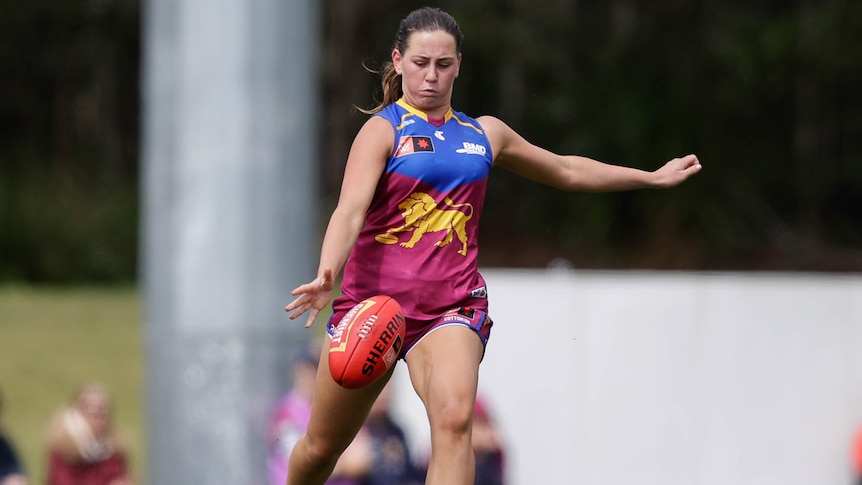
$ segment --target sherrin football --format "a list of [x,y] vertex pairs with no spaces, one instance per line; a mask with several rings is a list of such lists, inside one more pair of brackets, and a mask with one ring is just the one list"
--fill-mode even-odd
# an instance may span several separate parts
[[354,389],[370,384],[387,372],[396,362],[405,338],[405,321],[400,304],[392,298],[384,295],[379,295],[367,299],[359,303],[346,313],[333,331],[329,349],[328,362],[333,379],[342,387]]

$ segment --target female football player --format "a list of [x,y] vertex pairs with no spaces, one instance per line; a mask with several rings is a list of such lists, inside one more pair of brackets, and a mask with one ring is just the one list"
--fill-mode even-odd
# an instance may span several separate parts
[[[293,319],[308,312],[306,328],[311,326],[320,310],[329,305],[337,276],[343,271],[341,294],[332,304],[333,313],[328,324],[332,329],[352,306],[368,297],[383,294],[394,297],[403,307],[407,331],[401,357],[406,361],[413,387],[425,406],[431,430],[431,454],[426,484],[472,485],[476,466],[471,444],[472,415],[477,391],[478,372],[492,324],[487,312],[487,290],[477,267],[477,229],[483,206],[487,178],[494,165],[558,189],[569,191],[612,191],[675,186],[702,169],[696,155],[672,159],[653,172],[603,163],[583,156],[559,155],[532,144],[492,115],[473,118],[452,109],[451,98],[462,60],[462,34],[454,18],[437,8],[422,8],[411,13],[401,21],[390,60],[382,70],[383,101],[368,113],[372,115],[358,132],[348,155],[341,192],[323,239],[317,278],[291,291],[296,298],[284,308]],[[293,449],[289,463],[288,485],[324,484],[340,454],[359,431],[373,402],[392,374],[356,391],[342,388],[331,378],[326,357],[320,360],[309,428]]]

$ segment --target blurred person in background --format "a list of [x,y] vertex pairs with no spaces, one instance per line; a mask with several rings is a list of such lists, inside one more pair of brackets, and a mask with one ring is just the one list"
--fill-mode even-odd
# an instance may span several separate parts
[[369,469],[361,481],[361,485],[422,485],[425,480],[424,474],[415,464],[403,429],[391,413],[392,383],[388,383],[372,406],[365,423],[351,446],[362,447],[370,462]]
[[28,481],[25,474],[14,447],[11,442],[6,436],[3,427],[3,399],[2,392],[0,392],[0,485],[27,485]]
[[505,474],[504,447],[498,428],[485,399],[480,396],[475,400],[472,435],[472,442],[476,460],[476,466],[475,485],[505,485]]
[[133,485],[133,480],[129,471],[125,447],[112,426],[111,403],[107,389],[101,383],[89,383],[82,386],[75,394],[70,405],[57,413],[50,424],[48,434],[48,458],[47,485]]
[[854,485],[862,485],[862,425],[860,425],[855,434],[852,449],[852,462],[854,481]]
[[[292,357],[292,374],[293,380],[291,388],[278,402],[269,422],[268,439],[268,473],[270,485],[285,485],[288,468],[288,456],[299,438],[305,433],[310,418],[312,397],[320,358],[320,342],[312,342],[312,344],[298,348]],[[360,485],[359,478],[368,472],[370,465],[370,457],[361,447],[350,446],[341,457],[331,478],[327,481],[327,485]]]

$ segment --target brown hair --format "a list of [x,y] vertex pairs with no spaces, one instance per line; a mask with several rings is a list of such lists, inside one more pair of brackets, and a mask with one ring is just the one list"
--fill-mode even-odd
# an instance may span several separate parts
[[[456,42],[456,51],[460,54],[463,40],[463,35],[457,23],[452,16],[439,8],[425,7],[414,11],[401,20],[396,36],[394,48],[403,53],[407,50],[409,37],[412,33],[417,31],[430,32],[441,30],[452,35]],[[368,67],[364,66],[369,72],[381,75],[381,82],[383,94],[383,100],[369,110],[357,108],[364,113],[369,114],[377,113],[387,106],[397,101],[403,94],[401,80],[401,75],[397,74],[391,61],[385,62],[381,71],[377,71]]]

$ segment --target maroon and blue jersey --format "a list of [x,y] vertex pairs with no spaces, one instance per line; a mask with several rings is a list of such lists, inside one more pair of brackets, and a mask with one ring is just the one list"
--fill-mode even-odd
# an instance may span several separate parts
[[459,306],[487,309],[485,282],[478,271],[478,225],[493,159],[488,139],[477,121],[459,112],[448,111],[441,125],[432,124],[424,113],[401,100],[376,113],[391,123],[394,129],[394,150],[388,161],[366,215],[366,222],[346,263],[342,284],[342,295],[332,304],[335,311],[348,309],[361,300],[379,294],[389,295],[399,301],[407,318],[427,320]]

